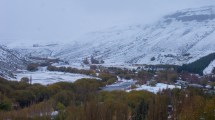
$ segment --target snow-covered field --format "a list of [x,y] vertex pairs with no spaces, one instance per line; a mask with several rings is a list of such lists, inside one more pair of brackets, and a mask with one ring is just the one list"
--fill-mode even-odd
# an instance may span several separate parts
[[21,78],[26,77],[30,78],[31,76],[32,80],[32,83],[39,83],[44,85],[51,84],[62,81],[69,82],[74,82],[79,79],[86,78],[95,78],[90,76],[80,74],[76,74],[60,72],[43,71],[39,71],[33,72],[24,71],[20,73],[16,73],[15,76],[16,74],[16,80],[19,81],[20,81]]
[[103,90],[108,91],[120,90],[124,90],[131,86],[132,85],[133,85],[137,82],[133,80],[119,80],[119,79],[118,77],[118,81],[111,85],[108,85],[103,88]]
[[162,83],[158,83],[154,86],[144,85],[146,84],[142,85],[136,85],[137,88],[133,89],[129,88],[132,86],[130,85],[135,85],[136,81],[134,80],[126,80],[122,79],[121,81],[118,77],[118,81],[115,83],[111,85],[108,85],[102,89],[106,91],[122,90],[126,90],[126,92],[135,91],[133,90],[139,91],[143,90],[151,92],[155,94],[159,92],[160,91],[167,89],[172,89],[177,88],[181,89],[181,86],[171,85],[166,84]]
[[142,85],[137,87],[136,89],[128,90],[126,91],[129,92],[133,90],[138,90],[136,91],[145,90],[156,94],[157,93],[160,91],[167,89],[172,89],[177,88],[181,89],[181,86],[170,85],[162,83],[158,83],[154,86]]
[[85,65],[82,63],[75,63],[65,64],[56,63],[52,64],[52,66],[61,67],[70,67],[75,68],[81,70],[79,69],[89,70],[90,68],[90,66],[89,65]]

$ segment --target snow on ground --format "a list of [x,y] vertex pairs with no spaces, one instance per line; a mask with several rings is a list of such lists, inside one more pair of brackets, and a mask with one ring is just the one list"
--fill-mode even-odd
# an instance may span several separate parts
[[121,79],[118,77],[117,76],[118,80],[116,82],[110,85],[108,85],[102,88],[102,90],[107,91],[122,90],[124,90],[130,87],[130,86],[135,84],[137,82],[132,79],[130,80]]
[[139,68],[136,66],[130,65],[132,64],[123,63],[119,64],[121,63],[111,63],[113,64],[107,63],[103,63],[105,64],[99,64],[104,67],[110,67],[108,68],[113,67],[123,69],[128,69],[131,70]]
[[76,40],[76,44],[68,45],[68,47],[63,47],[59,52],[55,52],[55,56],[66,60],[71,62],[78,61],[82,62],[82,59],[88,57],[93,56],[96,58],[104,60],[105,64],[119,65],[122,64],[172,64],[181,65],[185,63],[189,63],[194,61],[215,51],[215,38],[215,18],[210,18],[215,15],[214,13],[211,13],[211,9],[215,9],[212,7],[207,8],[190,9],[181,11],[179,11],[163,18],[157,22],[151,25],[140,25],[130,26],[120,27],[122,26],[107,29],[102,31],[94,32],[87,34]]
[[24,72],[14,74],[16,75],[16,80],[19,81],[20,81],[21,78],[26,77],[30,78],[31,76],[32,80],[32,83],[39,83],[45,85],[51,84],[62,81],[69,82],[74,82],[79,79],[86,78],[93,78],[97,79],[95,77],[87,76],[88,75],[76,74],[60,72],[43,71],[30,72],[28,71],[22,71]]
[[129,92],[135,90],[140,91],[141,90],[145,90],[156,94],[157,93],[160,91],[167,89],[172,89],[177,88],[181,89],[181,86],[170,85],[162,83],[158,83],[154,86],[152,86],[142,85],[136,88],[137,89],[127,90],[127,92]]
[[51,65],[54,65],[52,66],[61,67],[70,67],[75,68],[81,70],[79,69],[89,70],[90,68],[90,66],[89,65],[85,65],[81,63],[72,63],[68,64],[62,63],[55,63]]
[[117,82],[111,85],[108,85],[108,87],[118,87],[126,85],[130,85],[129,86],[135,83],[137,81],[131,80],[120,80],[122,81],[117,81]]
[[135,85],[136,82],[136,81],[132,79],[130,80],[120,79],[118,76],[118,81],[111,85],[108,85],[103,88],[103,90],[107,91],[122,90],[126,90],[126,92],[134,91],[134,90],[138,91],[145,90],[156,94],[157,93],[160,91],[167,89],[172,89],[177,88],[181,89],[181,86],[171,85],[166,84],[162,83],[158,83],[154,86],[142,85],[136,85],[138,87],[134,89],[130,89],[131,87],[131,85]]
[[208,67],[204,69],[203,73],[205,74],[203,75],[211,74],[213,70],[215,67],[215,60],[211,62]]
[[[180,65],[192,62],[197,60],[202,57],[215,52],[215,13],[211,12],[215,9],[215,7],[209,6],[207,7],[199,8],[182,10],[166,16],[162,18],[155,23],[150,25],[138,25],[122,26],[114,27],[100,31],[92,32],[82,36],[74,41],[67,44],[65,43],[54,43],[49,41],[40,43],[32,43],[32,41],[23,41],[16,42],[10,41],[3,41],[3,44],[8,46],[10,48],[17,51],[24,56],[33,56],[45,58],[48,57],[60,58],[64,61],[74,65],[73,66],[82,69],[83,65],[80,65],[83,61],[84,58],[88,58],[92,56],[97,59],[104,60],[106,65],[113,65],[121,67],[120,65],[131,64],[171,64]],[[75,62],[80,64],[73,64]]]

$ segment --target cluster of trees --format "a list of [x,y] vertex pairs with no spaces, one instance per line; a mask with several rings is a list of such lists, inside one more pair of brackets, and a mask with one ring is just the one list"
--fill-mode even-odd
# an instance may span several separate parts
[[112,75],[120,77],[122,79],[127,79],[127,80],[131,79],[135,77],[135,69],[134,71],[132,70],[125,69],[114,67],[109,67],[107,68],[100,68],[100,71],[104,73],[112,74]]
[[[67,107],[72,104],[79,105],[83,104],[84,102],[89,100],[93,97],[95,93],[97,93],[104,84],[103,82],[98,80],[92,79],[82,79],[72,83],[61,82],[46,86],[45,86],[38,84],[30,84],[27,82],[22,81],[20,82],[12,81],[8,81],[2,78],[0,78],[0,118],[3,119],[13,119],[17,118],[22,119],[43,119],[51,118],[51,112],[56,110],[61,111],[58,109],[62,109]],[[60,116],[55,116],[58,117]]]
[[169,69],[177,70],[177,67],[179,66],[175,65],[161,64],[157,64],[159,65],[147,65],[144,67],[150,70],[155,71],[156,71],[160,69],[165,70],[171,70]]
[[[76,68],[68,67],[61,67],[49,66],[48,65],[47,70],[52,71],[58,71],[63,72],[74,73],[83,74],[87,75],[96,76],[96,71],[91,69],[92,70],[83,70],[83,69],[81,70]],[[101,71],[97,77],[101,78],[101,79],[104,83],[105,84],[107,85],[108,83],[108,85],[113,83],[117,81],[117,76],[115,74],[111,74],[111,73],[107,71],[103,71],[102,73]]]
[[[214,95],[206,94],[203,91],[203,90],[193,88],[189,88],[185,90],[180,90],[176,89],[170,92],[171,91],[165,92],[171,96],[168,96],[169,103],[171,103],[172,107],[171,114],[172,118],[182,120],[195,120],[200,119],[211,120],[215,119],[215,114],[214,109],[215,111],[215,105],[210,103],[212,103],[215,102],[215,98]],[[209,106],[207,105],[212,104]]]
[[142,71],[144,70],[140,71],[139,71],[136,78],[139,82],[137,83],[142,84],[144,84],[148,81],[152,79],[154,75],[155,74],[148,71]]
[[89,58],[85,58],[83,61],[83,63],[87,65],[90,64],[90,63],[88,59]]
[[138,72],[135,70],[124,69],[113,67],[109,67],[108,69],[104,70],[103,71],[103,72],[108,73],[112,75],[120,77],[120,78],[129,80],[130,79],[134,79],[138,81],[138,84],[144,84],[148,81],[151,80],[155,80],[156,82],[169,83],[175,83],[179,76],[179,73],[176,72],[178,71],[172,70],[169,69],[173,67],[171,66],[166,66],[166,68],[167,69],[158,71],[148,70],[149,71],[143,70],[139,70]]
[[30,71],[37,71],[38,69],[39,64],[35,63],[31,63],[27,65],[27,70]]
[[[32,84],[9,81],[2,79],[0,81],[0,119],[20,119],[25,120],[30,119],[34,120],[38,119],[73,120],[159,120],[167,120],[168,118],[182,120],[194,120],[201,119],[214,120],[215,111],[215,96],[204,93],[202,90],[191,88],[183,90],[177,89],[164,91],[157,94],[153,94],[145,91],[131,91],[133,92],[115,91],[111,92],[103,91],[99,89],[105,85],[103,81],[92,79],[81,79],[73,83],[61,82],[45,86],[37,84],[30,85]],[[58,111],[58,115],[52,115],[52,111]]]
[[30,57],[30,59],[31,59],[35,62],[29,63],[27,66],[27,70],[29,71],[33,71],[31,72],[36,71],[37,71],[39,66],[41,66],[42,67],[51,65],[53,63],[57,63],[61,61],[58,59],[52,59],[46,58],[34,57]]
[[189,64],[183,64],[182,66],[178,67],[178,71],[181,72],[181,71],[185,71],[198,74],[201,75],[203,75],[203,71],[211,62],[211,61],[215,60],[215,53],[212,53],[208,55],[199,59],[199,60],[193,62]]
[[[196,74],[203,75],[203,71],[211,62],[211,61],[215,60],[215,53],[212,53],[195,61],[191,63],[187,64],[183,64],[182,66],[172,65],[147,65],[146,68],[151,72],[160,71],[173,70],[179,72],[177,73],[187,72]],[[212,73],[215,73],[215,69],[214,69]]]
[[103,60],[99,60],[95,59],[92,55],[89,61],[88,57],[87,59],[86,57],[83,61],[83,63],[88,65],[88,64],[92,63],[90,64],[103,64],[105,62]]
[[0,78],[0,103],[1,105],[0,110],[10,110],[14,108],[19,109],[17,108],[22,108],[27,107],[33,103],[37,103],[49,98],[50,95],[49,92],[45,86],[38,84],[30,85],[29,82],[25,81],[15,82],[17,81],[8,81],[2,78]]
[[114,75],[106,72],[101,72],[98,77],[102,79],[102,81],[106,83],[106,85],[109,85],[117,81],[118,77],[117,79],[117,76]]
[[47,70],[52,71],[58,71],[62,72],[75,73],[80,74],[91,75],[95,76],[96,74],[97,73],[93,70],[88,70],[80,69],[69,67],[59,67],[53,66],[49,66],[48,65]]
[[154,78],[158,81],[156,82],[166,83],[170,84],[171,82],[171,84],[176,82],[176,81],[178,78],[178,73],[176,71],[166,70],[165,71],[161,71],[157,72],[157,76]]

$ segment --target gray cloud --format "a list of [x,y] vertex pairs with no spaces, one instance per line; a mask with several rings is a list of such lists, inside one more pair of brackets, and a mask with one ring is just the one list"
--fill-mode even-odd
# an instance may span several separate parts
[[168,14],[180,9],[196,7],[204,6],[209,5],[215,5],[214,0],[0,0],[0,40],[30,40],[28,41],[34,40],[63,41],[68,41],[73,39],[87,32],[102,29],[109,27],[118,25],[133,24],[142,24],[154,22],[164,15]]

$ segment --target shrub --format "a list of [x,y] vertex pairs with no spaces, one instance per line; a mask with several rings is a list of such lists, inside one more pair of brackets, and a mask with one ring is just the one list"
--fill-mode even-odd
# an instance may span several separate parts
[[154,61],[155,59],[155,57],[153,57],[152,56],[151,61]]
[[85,58],[83,61],[84,64],[89,64],[88,58]]
[[27,83],[31,82],[29,81],[31,80],[27,77],[22,77],[24,78],[21,78],[20,82]]
[[10,101],[6,100],[2,101],[0,103],[0,110],[7,111],[11,110],[12,108],[12,103]]
[[113,75],[106,73],[100,73],[98,77],[102,79],[102,81],[106,82],[111,79],[117,80],[117,77]]
[[38,64],[34,63],[32,63],[28,65],[27,68],[28,71],[37,71],[38,69]]

